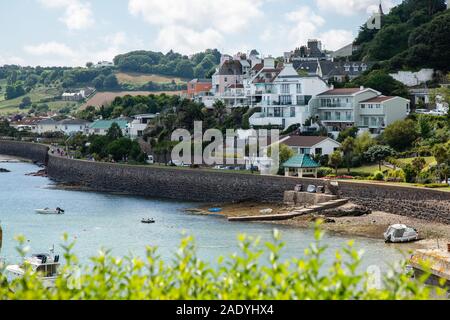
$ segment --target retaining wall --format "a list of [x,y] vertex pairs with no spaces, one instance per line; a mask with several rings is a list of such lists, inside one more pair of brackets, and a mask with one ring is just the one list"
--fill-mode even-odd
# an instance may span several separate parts
[[[28,158],[40,162],[47,163],[48,176],[56,181],[86,186],[98,191],[117,192],[124,192],[137,195],[187,201],[212,202],[260,201],[273,202],[282,202],[285,190],[293,190],[297,184],[324,186],[326,182],[319,179],[303,179],[243,174],[231,172],[194,170],[178,168],[163,168],[147,166],[132,166],[74,160],[48,155],[46,146],[24,143],[0,141],[0,153]],[[380,210],[402,215],[446,223],[450,223],[450,193],[429,189],[350,182],[339,182],[339,191],[341,196],[347,198],[356,203],[367,206],[373,210]]]

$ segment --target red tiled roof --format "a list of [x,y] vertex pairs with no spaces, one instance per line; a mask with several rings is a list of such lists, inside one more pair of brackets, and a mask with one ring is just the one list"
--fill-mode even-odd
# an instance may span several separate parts
[[361,88],[338,88],[340,89],[335,89],[327,91],[318,95],[318,96],[333,95],[352,95],[358,92],[362,91]]
[[379,96],[374,98],[373,98],[363,101],[359,102],[362,103],[378,103],[383,102],[389,100],[396,97],[392,96]]
[[255,64],[252,68],[252,70],[260,71],[263,67],[264,66],[263,63],[258,63],[260,64]]

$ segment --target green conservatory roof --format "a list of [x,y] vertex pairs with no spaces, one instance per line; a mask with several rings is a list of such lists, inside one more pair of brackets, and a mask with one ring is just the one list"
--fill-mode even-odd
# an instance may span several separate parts
[[318,168],[321,166],[313,160],[310,156],[306,154],[301,154],[303,155],[297,155],[291,158],[283,164],[283,167],[288,168]]
[[90,128],[95,129],[106,129],[104,130],[111,128],[112,124],[115,123],[119,126],[122,130],[127,128],[128,121],[124,120],[96,120],[90,127]]

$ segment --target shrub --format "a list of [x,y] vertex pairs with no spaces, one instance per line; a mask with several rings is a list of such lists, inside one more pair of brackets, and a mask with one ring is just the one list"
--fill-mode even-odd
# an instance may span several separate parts
[[383,172],[379,171],[377,171],[373,174],[372,178],[373,176],[373,180],[379,181],[383,181],[384,180],[384,176]]
[[441,183],[433,183],[429,184],[425,184],[424,187],[429,188],[444,188],[449,187],[449,184]]
[[393,182],[405,182],[406,180],[404,171],[402,169],[398,169],[396,170],[390,170],[387,172],[386,181]]
[[[207,262],[202,261],[197,257],[195,244],[190,237],[182,240],[180,248],[170,262],[163,261],[158,255],[156,248],[148,247],[145,259],[135,257],[115,258],[111,256],[109,251],[101,251],[97,257],[93,257],[89,266],[79,266],[77,259],[71,252],[75,243],[68,243],[65,235],[64,256],[66,262],[54,288],[46,289],[33,273],[28,269],[23,278],[8,282],[5,276],[0,275],[0,300],[14,299],[19,300],[142,300],[290,300],[359,300],[378,299],[382,300],[407,299],[429,299],[433,293],[443,297],[444,291],[439,289],[433,290],[423,284],[430,273],[415,281],[401,269],[394,269],[382,277],[383,288],[376,288],[371,285],[373,278],[366,273],[358,271],[362,258],[360,253],[354,249],[352,241],[336,252],[334,260],[328,269],[324,268],[323,255],[327,248],[321,244],[322,233],[317,223],[315,234],[316,240],[305,250],[303,259],[282,260],[281,256],[284,245],[280,240],[279,232],[274,230],[274,241],[265,244],[265,249],[260,248],[256,240],[243,235],[239,236],[240,253],[219,259],[217,267],[213,267]],[[20,237],[19,253],[25,255],[26,242],[24,237]],[[76,270],[79,276],[73,276]]]
[[319,178],[328,176],[332,174],[334,170],[331,168],[325,167],[323,167],[318,170],[318,176]]

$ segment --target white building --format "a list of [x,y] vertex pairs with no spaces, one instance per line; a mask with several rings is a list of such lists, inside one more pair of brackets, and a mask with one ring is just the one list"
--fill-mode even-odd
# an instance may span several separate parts
[[74,134],[79,133],[87,134],[91,123],[88,121],[76,119],[68,119],[58,122],[58,130],[62,132],[66,135],[70,135]]
[[361,88],[353,88],[333,89],[320,94],[313,100],[311,105],[314,117],[322,123],[327,129],[331,133],[336,137],[344,129],[355,126],[368,131],[374,134],[378,134],[383,131],[385,127],[395,121],[405,119],[409,111],[410,105],[410,101],[406,99],[398,97],[388,97],[382,96],[380,92],[370,88],[359,87]]
[[256,105],[261,107],[261,112],[254,114],[250,119],[250,124],[255,127],[260,126],[278,126],[285,130],[292,125],[297,124],[303,125],[311,115],[310,101],[315,96],[330,89],[326,82],[317,76],[299,76],[291,64],[286,64],[282,70],[264,68],[255,78],[252,82],[254,89],[254,95],[261,94],[261,102]]
[[280,139],[280,143],[286,145],[290,148],[297,154],[307,154],[312,156],[321,155],[330,155],[341,147],[340,143],[328,137],[318,136],[300,136],[292,135]]
[[50,118],[48,119],[44,119],[38,122],[37,123],[34,129],[34,130],[31,131],[38,134],[50,133],[59,131],[58,122]]
[[128,132],[130,136],[131,139],[136,139],[142,137],[144,132],[148,125],[151,120],[155,119],[158,116],[154,114],[141,114],[143,115],[138,115],[134,116],[134,120],[127,126],[129,127]]

